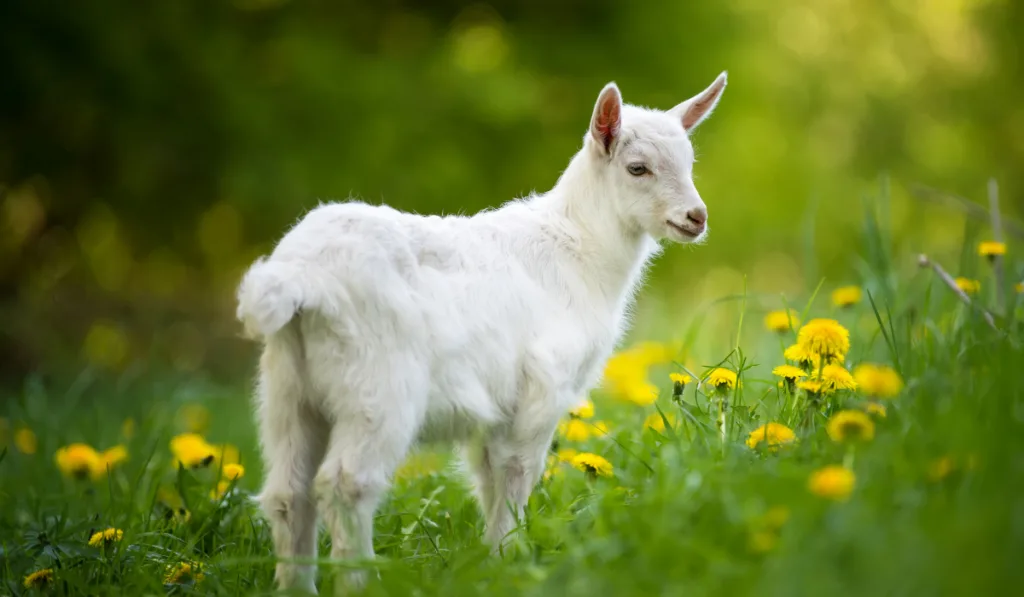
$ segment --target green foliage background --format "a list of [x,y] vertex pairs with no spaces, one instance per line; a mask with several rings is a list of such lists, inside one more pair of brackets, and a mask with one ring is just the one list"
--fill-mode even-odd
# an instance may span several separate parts
[[[242,268],[268,248],[290,223],[319,201],[353,195],[420,212],[470,212],[551,185],[581,141],[596,93],[608,80],[618,81],[628,102],[667,108],[704,88],[721,69],[730,71],[730,85],[715,116],[698,131],[697,184],[712,214],[710,245],[692,250],[671,249],[655,268],[638,310],[637,333],[658,338],[655,311],[685,318],[697,306],[728,293],[805,295],[825,276],[827,285],[858,281],[861,269],[847,251],[863,212],[862,196],[883,194],[891,233],[901,247],[931,253],[954,265],[965,231],[962,213],[912,198],[913,184],[924,184],[983,202],[986,178],[997,178],[1008,217],[1021,212],[1019,165],[1024,157],[1024,72],[1018,36],[1024,25],[1024,4],[1011,0],[902,0],[895,2],[726,0],[721,2],[501,1],[488,4],[271,0],[139,3],[105,0],[69,5],[14,0],[0,4],[0,367],[7,379],[88,361],[115,369],[165,364],[186,373],[234,378],[251,367],[252,347],[236,339],[232,294]],[[736,315],[711,313],[704,325],[712,331],[734,329]]]

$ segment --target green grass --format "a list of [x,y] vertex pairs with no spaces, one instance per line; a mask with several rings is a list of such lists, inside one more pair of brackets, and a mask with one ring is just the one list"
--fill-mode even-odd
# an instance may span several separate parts
[[[596,419],[608,422],[610,434],[558,445],[601,454],[614,464],[614,477],[593,479],[566,465],[535,489],[521,530],[503,558],[490,558],[481,540],[482,518],[459,476],[447,468],[399,479],[375,518],[378,577],[365,589],[368,595],[827,595],[988,595],[1020,587],[1024,576],[1024,392],[1022,333],[1016,317],[997,317],[998,331],[990,329],[978,312],[963,305],[928,271],[914,269],[912,255],[893,256],[883,229],[868,208],[861,271],[866,300],[847,312],[827,306],[829,283],[799,300],[744,294],[707,307],[736,310],[737,326],[725,341],[700,329],[701,312],[661,318],[658,325],[686,341],[687,358],[648,371],[662,392],[656,406],[638,407],[596,390]],[[27,594],[22,578],[34,570],[54,567],[57,581],[47,592],[67,595],[272,594],[273,563],[269,531],[250,499],[259,488],[260,470],[246,387],[218,388],[171,376],[85,375],[67,385],[27,382],[20,392],[6,396],[2,408],[11,428],[26,424],[39,437],[36,454],[23,454],[9,443],[0,465],[0,593]],[[852,330],[848,366],[867,361],[892,364],[907,383],[878,424],[874,440],[853,450],[830,440],[822,426],[831,410],[861,404],[858,394],[844,391],[828,399],[806,428],[795,425],[803,415],[769,375],[787,343],[759,328],[764,311],[788,304],[809,317],[834,316]],[[175,472],[167,442],[184,428],[176,413],[185,404],[202,404],[212,412],[208,440],[238,445],[247,473],[222,499],[210,499],[217,471]],[[714,402],[688,385],[681,405],[673,401],[667,373],[684,364],[699,373],[720,363],[741,373],[742,387],[731,395],[726,442],[718,436]],[[80,440],[102,448],[125,442],[131,458],[100,482],[62,478],[53,457],[58,447]],[[823,466],[845,462],[856,472],[856,487],[847,501],[824,500],[807,490],[808,476]],[[781,418],[797,427],[799,442],[776,453],[749,450],[743,442],[754,427]],[[182,561],[200,562],[206,577],[197,585],[164,585],[167,567]],[[191,518],[180,523],[158,498],[159,487],[173,488],[185,501]],[[90,534],[108,527],[124,529],[123,540],[107,549],[87,546]],[[663,435],[643,428],[645,417],[659,410],[681,422]],[[778,530],[763,527],[766,512],[782,505],[790,514]],[[321,593],[329,593],[337,566],[321,561]],[[768,551],[751,548],[752,535],[765,531],[775,544]],[[954,464],[950,473],[936,479],[933,463],[948,455]],[[131,440],[122,436],[122,422],[130,416],[138,422]],[[972,265],[985,285],[985,262]],[[327,539],[321,532],[321,553],[327,553]]]

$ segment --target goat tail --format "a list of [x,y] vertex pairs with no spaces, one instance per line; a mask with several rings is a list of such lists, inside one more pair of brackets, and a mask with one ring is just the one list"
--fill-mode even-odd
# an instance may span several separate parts
[[323,272],[309,270],[316,269],[300,263],[260,258],[247,271],[238,289],[237,296],[238,305],[236,315],[243,325],[247,336],[251,338],[267,338],[285,327],[300,309],[321,307],[319,288],[323,286]]

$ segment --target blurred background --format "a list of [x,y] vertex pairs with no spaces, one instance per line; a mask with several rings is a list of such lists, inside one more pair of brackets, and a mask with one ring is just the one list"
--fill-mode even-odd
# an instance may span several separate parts
[[[724,69],[731,82],[714,116],[697,131],[697,186],[709,207],[712,232],[708,246],[669,249],[654,268],[638,309],[635,334],[668,340],[709,300],[748,289],[755,308],[779,308],[779,295],[804,299],[825,277],[824,288],[859,282],[859,259],[854,250],[867,197],[882,198],[883,219],[902,248],[948,258],[950,270],[967,231],[964,201],[986,206],[986,181],[997,179],[1004,212],[1012,224],[1022,211],[1020,164],[1024,162],[1024,67],[1020,44],[1024,4],[1014,0],[790,0],[652,1],[639,4],[598,0],[460,2],[247,0],[139,3],[100,0],[76,5],[11,0],[0,5],[0,380],[18,385],[29,374],[57,374],[91,366],[117,373],[142,367],[237,383],[251,374],[255,352],[234,321],[234,289],[245,266],[269,249],[291,223],[320,201],[355,196],[423,213],[469,213],[551,185],[581,143],[597,92],[614,79],[628,102],[667,109],[704,88]],[[733,326],[735,310],[704,326]],[[658,325],[667,316],[679,327]]]

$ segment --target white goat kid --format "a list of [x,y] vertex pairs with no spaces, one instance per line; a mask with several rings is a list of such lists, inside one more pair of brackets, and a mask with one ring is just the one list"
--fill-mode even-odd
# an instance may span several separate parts
[[417,440],[459,441],[465,450],[487,525],[486,539],[497,548],[514,526],[540,476],[557,422],[599,379],[604,364],[624,330],[631,302],[647,261],[659,251],[658,239],[692,243],[705,237],[707,211],[692,181],[693,149],[688,134],[713,110],[727,82],[723,72],[706,90],[666,112],[624,104],[614,82],[601,90],[584,143],[552,190],[468,217],[419,216],[354,201],[322,205],[310,212],[286,234],[269,257],[259,259],[246,274],[238,291],[238,316],[251,336],[264,341],[256,400],[267,476],[259,500],[270,522],[278,563],[275,576],[280,587],[298,587],[315,593],[315,566],[286,560],[315,557],[317,511],[331,533],[333,558],[372,558],[373,515],[393,473]]

